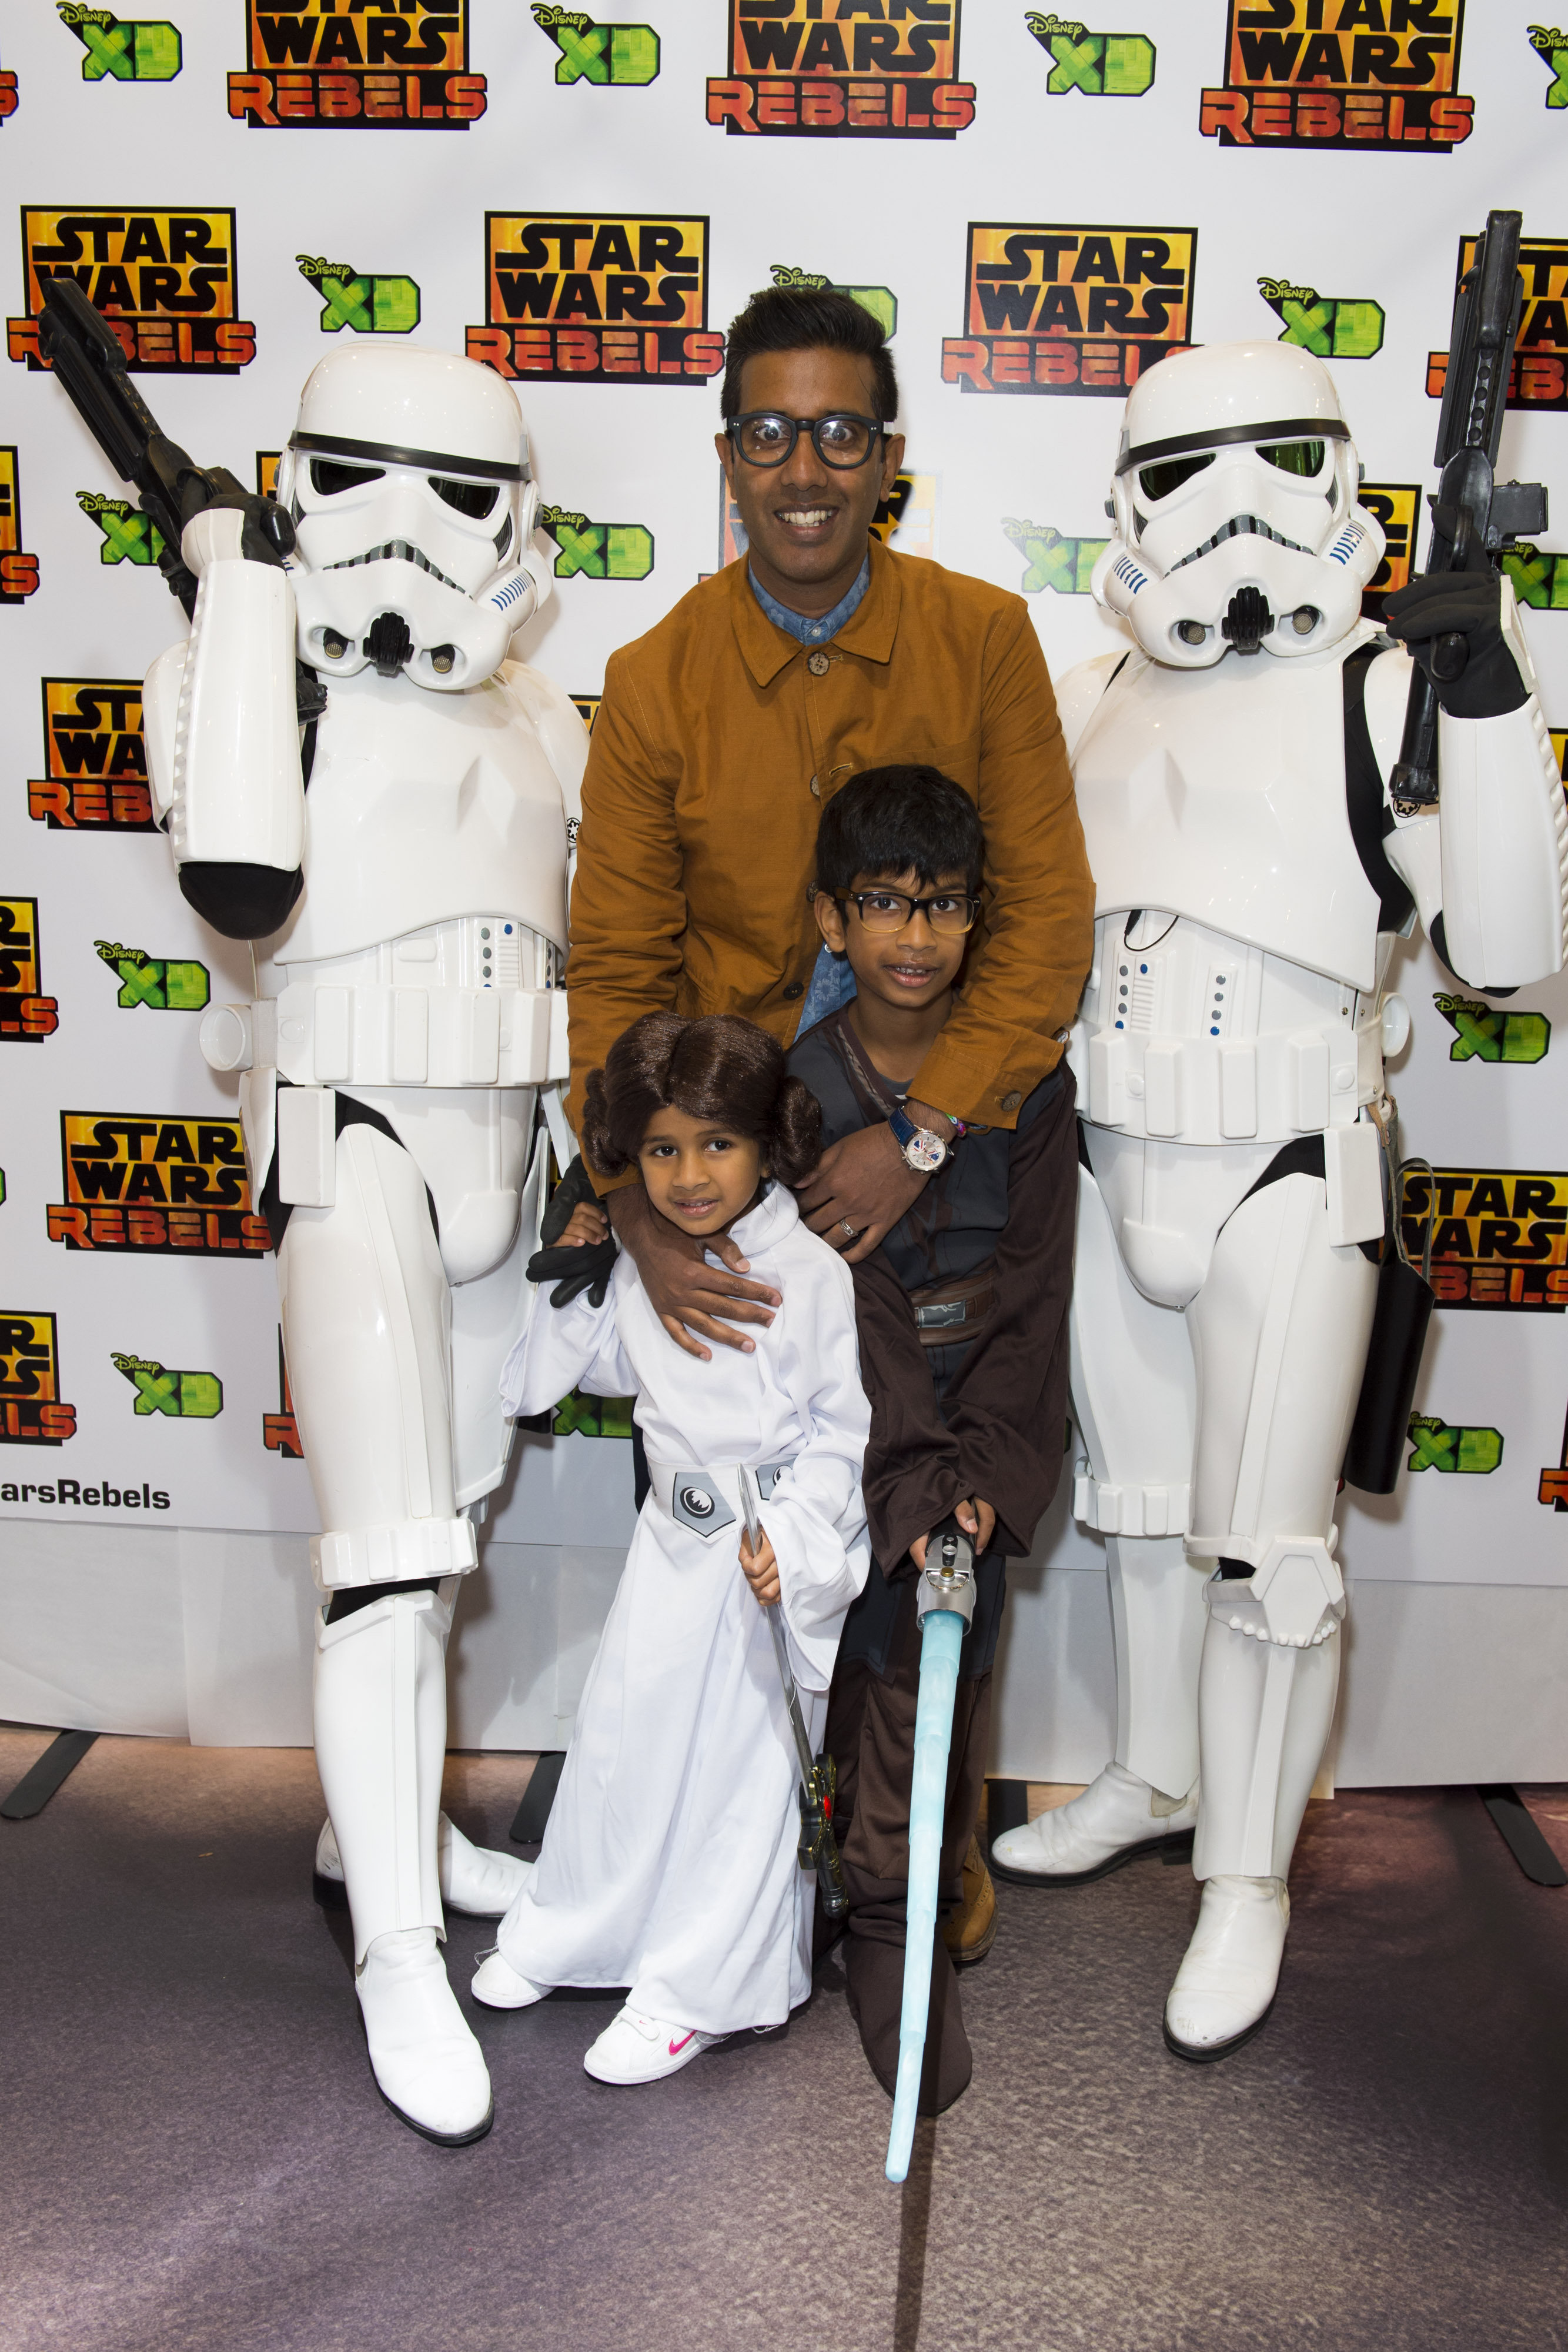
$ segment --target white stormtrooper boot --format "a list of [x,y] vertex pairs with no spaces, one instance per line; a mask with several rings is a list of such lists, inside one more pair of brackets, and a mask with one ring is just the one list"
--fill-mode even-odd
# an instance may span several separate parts
[[1168,1851],[1170,1840],[1193,1832],[1197,1818],[1197,1789],[1183,1797],[1168,1797],[1115,1761],[1107,1766],[1078,1798],[997,1839],[991,1846],[991,1868],[1008,1882],[1071,1886],[1090,1883],[1142,1856]]
[[444,1934],[437,1874],[437,1826],[445,1738],[444,1648],[451,1602],[433,1591],[413,1587],[386,1591],[333,1623],[319,1622],[315,1675],[316,1753],[344,1871],[354,1932],[357,1988],[374,2077],[383,2098],[414,2129],[439,2145],[464,2146],[489,2131],[493,2109],[486,2063],[450,1986],[438,1944]]
[[[1207,1588],[1211,1616],[1205,1641],[1199,1690],[1204,1779],[1193,1870],[1204,1885],[1199,1919],[1166,2001],[1164,2022],[1166,2043],[1176,2054],[1197,2062],[1216,2060],[1241,2047],[1264,2023],[1275,1996],[1291,1913],[1285,1880],[1302,1816],[1332,1727],[1338,1685],[1340,1600],[1322,1609],[1314,1627],[1309,1612],[1294,1633],[1270,1635],[1268,1612],[1250,1580],[1217,1579]],[[1308,1549],[1330,1557],[1321,1543]]]
[[1153,1538],[1112,1538],[1107,1546],[1117,1674],[1118,1721],[1116,1757],[1077,1799],[994,1841],[990,1850],[991,1867],[1005,1881],[1061,1887],[1086,1885],[1140,1857],[1171,1853],[1174,1842],[1190,1837],[1197,1818],[1197,1681],[1205,1620],[1202,1577],[1187,1562],[1181,1536]]
[[[534,1865],[502,1851],[474,1846],[443,1811],[438,1823],[438,1880],[444,1908],[476,1917],[503,1916],[528,1881]],[[317,1900],[331,1902],[336,1889],[338,1901],[344,1902],[342,1864],[329,1819],[320,1831],[314,1863]]]

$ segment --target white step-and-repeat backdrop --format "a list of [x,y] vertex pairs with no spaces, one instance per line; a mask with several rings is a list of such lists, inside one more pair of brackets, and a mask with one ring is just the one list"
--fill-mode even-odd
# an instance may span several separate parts
[[[826,282],[854,291],[893,332],[909,462],[885,527],[896,547],[1024,593],[1056,671],[1114,641],[1088,596],[1122,398],[1139,373],[1187,342],[1278,337],[1319,352],[1334,370],[1391,548],[1381,593],[1403,581],[1422,526],[1456,271],[1490,205],[1523,211],[1526,305],[1500,469],[1568,496],[1568,43],[1520,1],[1201,0],[1119,0],[1102,24],[992,0],[615,0],[643,22],[508,0],[168,0],[172,16],[127,18],[69,0],[17,0],[0,32],[0,158],[14,205],[0,231],[7,355],[0,436],[0,1517],[49,1526],[38,1557],[115,1560],[106,1530],[308,1531],[316,1522],[283,1379],[267,1236],[246,1190],[235,1093],[196,1050],[202,1008],[248,992],[246,959],[185,908],[149,814],[137,681],[183,621],[156,572],[152,535],[37,358],[36,322],[47,278],[68,270],[114,322],[160,423],[197,457],[267,487],[305,373],[346,335],[408,336],[486,361],[516,384],[528,420],[557,555],[555,599],[522,643],[592,713],[606,656],[737,551],[712,446],[726,322],[759,285]],[[1568,1045],[1568,987],[1483,1002],[1417,945],[1396,967],[1414,1032],[1396,1072],[1407,1146],[1438,1169],[1435,1325],[1398,1496],[1346,1505],[1346,1566],[1364,1578],[1518,1586],[1568,1583],[1568,1121],[1553,1070]],[[549,1443],[530,1439],[490,1530],[492,1544],[617,1551],[630,1512],[624,1412],[570,1400]],[[1511,560],[1552,719],[1568,727],[1568,560],[1552,536]],[[1086,1568],[1098,1553],[1056,1513],[1040,1559]]]

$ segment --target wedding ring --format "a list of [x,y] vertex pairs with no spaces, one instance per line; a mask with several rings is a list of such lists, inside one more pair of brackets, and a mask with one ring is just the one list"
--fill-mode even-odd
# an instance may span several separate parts
[[848,1219],[841,1219],[841,1229],[852,1243],[856,1237],[855,1230]]

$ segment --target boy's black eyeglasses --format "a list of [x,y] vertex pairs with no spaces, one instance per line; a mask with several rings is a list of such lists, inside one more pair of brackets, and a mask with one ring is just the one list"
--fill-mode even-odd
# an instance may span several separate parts
[[886,436],[886,427],[877,419],[846,413],[796,420],[776,412],[748,412],[727,421],[725,428],[741,459],[754,467],[771,468],[783,466],[793,453],[800,432],[807,433],[822,462],[834,469],[853,470],[864,464]]
[[919,898],[891,889],[876,889],[832,895],[841,907],[852,903],[856,907],[862,927],[868,931],[892,933],[904,929],[919,911],[925,913],[934,933],[964,934],[972,929],[979,910],[979,899],[965,894],[941,892]]

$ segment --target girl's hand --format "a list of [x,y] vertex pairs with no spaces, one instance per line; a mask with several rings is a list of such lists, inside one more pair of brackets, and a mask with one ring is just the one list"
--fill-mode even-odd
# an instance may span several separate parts
[[763,1533],[760,1551],[754,1556],[749,1549],[747,1536],[742,1533],[738,1556],[745,1575],[759,1603],[766,1607],[780,1599],[780,1585],[776,1557],[770,1540]]
[[[961,1528],[973,1538],[977,1560],[985,1551],[990,1541],[996,1525],[996,1512],[989,1504],[977,1498],[965,1498],[955,1506],[955,1514]],[[924,1571],[929,1531],[911,1545],[910,1552],[918,1571]]]
[[555,1246],[595,1245],[606,1238],[610,1229],[606,1213],[596,1202],[580,1202],[574,1209]]

